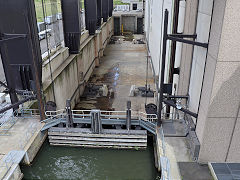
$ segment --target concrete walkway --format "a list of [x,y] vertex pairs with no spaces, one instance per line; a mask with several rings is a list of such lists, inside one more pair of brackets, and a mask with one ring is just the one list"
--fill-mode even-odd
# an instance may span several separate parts
[[6,176],[13,179],[19,179],[22,175],[19,167],[19,163],[24,159],[24,163],[29,164],[32,162],[35,156],[40,148],[46,137],[46,133],[41,133],[41,129],[43,125],[40,121],[38,117],[24,118],[19,118],[15,117],[16,123],[5,133],[0,135],[0,179]]

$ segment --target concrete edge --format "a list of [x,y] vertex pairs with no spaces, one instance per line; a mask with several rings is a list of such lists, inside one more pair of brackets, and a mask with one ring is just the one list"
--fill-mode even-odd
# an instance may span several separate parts
[[[47,137],[47,133],[46,131],[42,132],[40,128],[40,130],[39,131],[34,133],[34,134],[30,139],[26,146],[25,145],[24,149],[26,153],[23,159],[23,163],[27,165],[30,165],[36,156],[39,150],[46,139]],[[42,124],[41,128],[44,126]]]

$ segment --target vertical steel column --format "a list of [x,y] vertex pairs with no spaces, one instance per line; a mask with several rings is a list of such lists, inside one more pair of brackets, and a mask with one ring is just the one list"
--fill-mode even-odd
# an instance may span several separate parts
[[73,127],[73,121],[72,114],[71,105],[71,101],[68,99],[66,102],[66,126],[69,127]]
[[[2,63],[4,67],[4,72],[6,75],[7,82],[14,82],[14,80],[12,76],[12,70],[9,62],[8,53],[7,47],[5,43],[3,42],[2,44],[4,52],[5,50],[6,59],[4,62],[2,59]],[[15,90],[15,84],[13,83],[9,83],[11,84],[7,84],[9,90],[10,100],[11,98],[11,103],[14,104],[18,102],[18,100]],[[15,107],[14,106],[13,111],[14,111],[19,108],[17,107],[19,106]],[[1,48],[0,50],[1,52]]]
[[126,127],[128,131],[131,129],[131,101],[127,101],[127,109],[126,116],[127,114],[126,121]]
[[[35,54],[33,48],[30,49],[30,54],[32,55],[33,61],[32,59],[33,74],[33,78],[35,82],[35,90],[34,90],[37,96],[39,112],[40,112],[40,119],[42,120],[46,119],[44,108],[44,103],[42,95],[42,89],[41,78],[43,77],[39,77],[41,73],[39,69],[40,69],[39,66],[38,60],[39,56],[38,56],[35,51]],[[28,41],[28,45],[29,43],[30,47],[34,47],[32,42],[33,42],[32,36],[31,35]],[[29,32],[31,32],[30,29],[30,25],[28,20],[27,23]],[[40,58],[39,62],[41,60]]]
[[102,12],[102,0],[97,0],[97,28],[101,27]]
[[161,73],[161,78],[159,90],[159,99],[158,103],[159,101],[158,112],[158,119],[157,126],[160,127],[162,123],[161,115],[163,107],[163,93],[164,79],[165,69],[166,53],[167,40],[168,34],[167,35],[168,23],[168,13],[167,9],[165,10],[164,23],[163,40],[162,58]]

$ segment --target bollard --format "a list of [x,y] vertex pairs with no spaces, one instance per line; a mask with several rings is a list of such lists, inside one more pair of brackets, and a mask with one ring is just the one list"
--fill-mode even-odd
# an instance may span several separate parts
[[66,127],[68,128],[69,127],[73,127],[73,121],[72,114],[71,105],[71,101],[68,99],[66,102]]
[[92,110],[90,114],[91,114],[91,129],[93,133],[97,134],[101,134],[102,132],[102,123],[100,114],[100,110]]
[[126,116],[127,114],[126,121],[126,127],[128,131],[131,129],[131,101],[127,101],[127,111]]

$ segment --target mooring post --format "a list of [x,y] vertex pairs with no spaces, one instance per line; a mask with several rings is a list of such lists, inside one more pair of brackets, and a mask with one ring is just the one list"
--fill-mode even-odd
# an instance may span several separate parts
[[102,133],[102,124],[100,110],[92,110],[90,114],[91,114],[91,129],[93,133],[100,134]]
[[126,116],[127,114],[126,121],[126,127],[128,131],[131,129],[131,101],[127,101],[127,111]]
[[69,127],[73,127],[73,121],[72,114],[71,105],[71,101],[68,99],[66,102],[66,126]]

